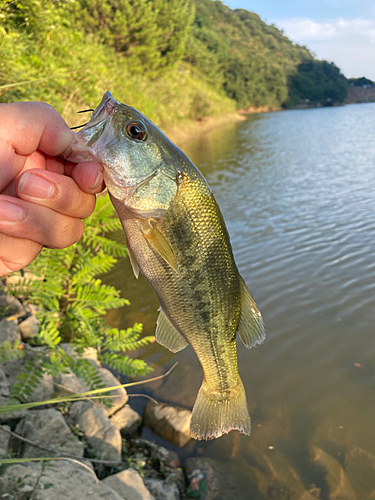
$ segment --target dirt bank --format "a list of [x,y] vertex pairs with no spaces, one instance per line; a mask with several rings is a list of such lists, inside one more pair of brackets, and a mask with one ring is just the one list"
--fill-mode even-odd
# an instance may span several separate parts
[[196,139],[203,134],[213,129],[224,125],[227,123],[232,123],[242,121],[246,119],[245,115],[238,113],[233,113],[231,114],[227,114],[216,117],[207,117],[202,120],[196,121],[193,120],[185,121],[178,125],[170,128],[164,127],[165,132],[172,141],[180,147],[192,140]]

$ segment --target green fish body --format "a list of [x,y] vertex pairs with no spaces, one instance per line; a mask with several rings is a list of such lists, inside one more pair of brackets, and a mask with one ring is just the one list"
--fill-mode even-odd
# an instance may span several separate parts
[[154,289],[161,306],[155,335],[158,342],[175,353],[191,344],[203,368],[204,378],[193,409],[190,428],[191,437],[198,439],[212,439],[235,429],[249,436],[251,428],[244,387],[238,372],[236,338],[236,332],[248,349],[260,343],[266,338],[262,317],[235,264],[228,233],[221,212],[205,179],[188,158],[151,122],[137,111],[119,103],[107,92],[87,125],[77,135],[77,141],[63,156],[72,161],[98,160],[103,163],[105,179],[114,206],[121,220],[126,236],[133,269],[136,276],[141,271]]

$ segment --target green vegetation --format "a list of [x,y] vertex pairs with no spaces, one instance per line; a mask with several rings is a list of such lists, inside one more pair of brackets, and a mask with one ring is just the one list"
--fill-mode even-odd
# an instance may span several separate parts
[[289,105],[294,106],[303,103],[311,105],[321,104],[326,105],[343,102],[347,94],[348,85],[348,81],[337,66],[333,63],[329,63],[326,61],[317,61],[312,59],[301,63],[298,67],[298,72],[290,77],[290,82]]
[[[170,127],[184,120],[202,118],[202,109],[207,116],[235,111],[235,103],[225,96],[224,92],[212,88],[206,80],[183,61],[177,62],[183,53],[193,10],[182,2],[163,0],[158,1],[158,9],[150,7],[156,3],[143,0],[125,0],[116,3],[116,10],[112,9],[110,0],[101,2],[29,0],[0,1],[0,102],[11,102],[23,100],[43,100],[53,105],[71,125],[78,125],[81,119],[76,114],[77,110],[91,108],[97,104],[106,90],[110,90],[117,99],[136,107],[163,127]],[[180,17],[185,24],[183,30],[171,27],[168,23],[176,23]],[[104,17],[109,12],[115,12],[112,17]],[[129,17],[129,31],[125,22]],[[118,36],[121,27],[123,36]]]
[[[233,10],[217,0],[0,0],[0,103],[24,100],[45,100],[55,106],[72,125],[78,124],[75,110],[96,106],[105,90],[109,90],[120,100],[138,108],[161,126],[167,129],[188,119],[200,119],[233,111],[237,108],[294,106],[300,98],[325,104],[327,98],[341,103],[345,85],[334,71],[328,71],[330,64],[324,61],[316,61],[307,48],[294,43],[274,25],[267,25],[257,14],[241,9]],[[338,84],[341,88],[336,92],[326,90]],[[308,71],[309,84],[304,85]]]
[[[126,248],[115,241],[108,238],[107,234],[119,230],[122,225],[117,218],[113,218],[114,210],[108,197],[104,196],[98,198],[96,212],[85,221],[85,232],[82,240],[68,248],[61,250],[44,249],[38,258],[25,269],[15,283],[14,276],[7,286],[8,291],[22,299],[24,303],[36,304],[41,308],[37,316],[40,321],[39,336],[33,342],[44,347],[26,363],[24,372],[18,376],[18,382],[13,386],[11,396],[21,400],[31,395],[45,372],[55,376],[69,368],[78,376],[83,378],[92,389],[101,387],[101,380],[90,361],[82,357],[73,356],[61,348],[61,342],[70,342],[78,354],[82,354],[87,346],[96,348],[98,355],[98,361],[123,374],[131,376],[138,374],[145,375],[152,370],[143,360],[130,358],[125,352],[135,350],[153,341],[154,337],[140,337],[143,325],[137,324],[125,330],[110,327],[102,317],[107,310],[121,307],[128,303],[113,286],[104,285],[97,276],[107,273],[117,261],[117,257],[128,255]],[[5,343],[0,350],[0,357],[5,361],[13,359],[24,352],[15,344],[11,350],[9,343]]]
[[307,58],[313,58],[307,48],[294,44],[277,28],[273,25],[267,25],[257,14],[241,9],[233,11],[219,1],[205,0],[196,0],[196,15],[186,50],[186,60],[200,71],[206,73],[210,81],[218,88],[223,88],[228,96],[234,99],[239,107],[246,108],[250,106],[266,106],[279,107],[284,104],[288,96],[288,78],[296,69],[297,65]]
[[375,86],[375,82],[365,77],[362,77],[358,78],[351,78],[348,80],[349,84],[349,85],[361,87],[373,87]]

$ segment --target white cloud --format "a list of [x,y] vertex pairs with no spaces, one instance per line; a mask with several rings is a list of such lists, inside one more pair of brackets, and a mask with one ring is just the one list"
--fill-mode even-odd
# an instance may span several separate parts
[[314,52],[319,59],[326,59],[335,62],[342,70],[347,77],[357,76],[365,76],[375,80],[375,20],[371,19],[355,19],[351,20],[337,19],[328,21],[320,22],[305,18],[295,18],[277,22],[278,26],[284,29],[286,35],[294,41],[307,46]]

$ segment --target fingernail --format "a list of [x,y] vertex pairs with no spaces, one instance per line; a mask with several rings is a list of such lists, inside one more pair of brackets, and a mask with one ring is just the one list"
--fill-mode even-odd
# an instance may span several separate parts
[[95,180],[93,186],[92,186],[88,189],[95,189],[101,186],[103,182],[104,178],[103,177],[103,172],[99,170],[98,172]]
[[0,200],[0,221],[13,222],[15,222],[19,220],[24,216],[24,212],[22,208],[15,204],[4,200]]
[[18,193],[24,195],[35,198],[43,199],[47,199],[51,197],[55,191],[55,187],[52,183],[45,179],[37,175],[27,172],[22,175],[18,184]]

